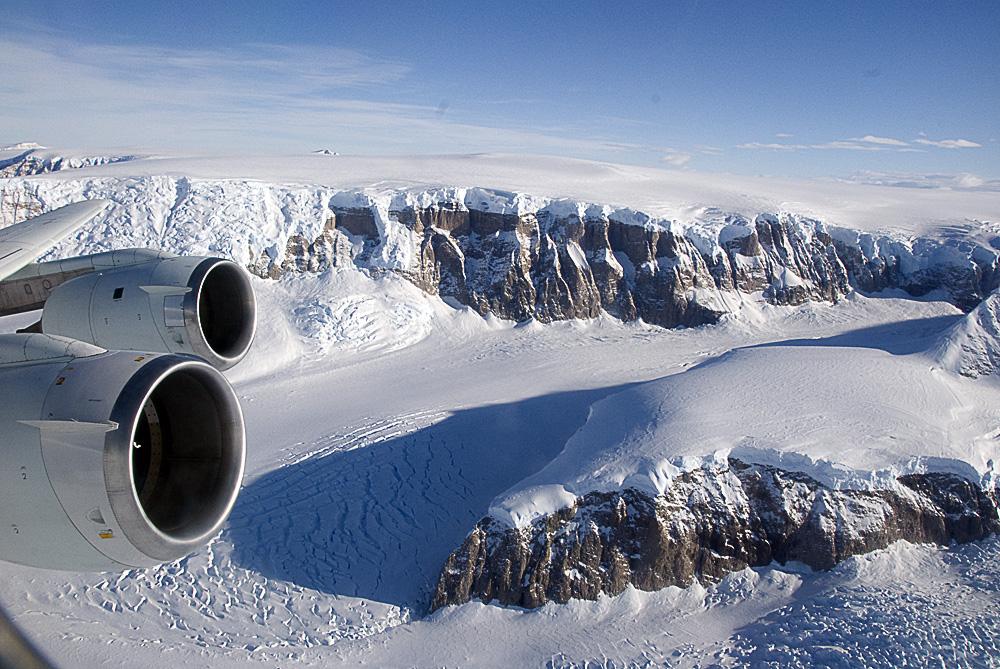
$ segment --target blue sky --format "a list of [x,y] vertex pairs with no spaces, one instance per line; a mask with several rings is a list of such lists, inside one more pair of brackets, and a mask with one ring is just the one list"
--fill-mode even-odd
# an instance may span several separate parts
[[164,150],[287,153],[326,147],[345,153],[405,154],[495,151],[534,152],[683,169],[800,176],[886,175],[932,181],[963,175],[967,186],[1000,176],[1000,2],[729,3],[646,3],[568,2],[506,3],[172,2],[88,3],[7,0],[0,9],[0,141],[33,140],[55,146],[136,146]]

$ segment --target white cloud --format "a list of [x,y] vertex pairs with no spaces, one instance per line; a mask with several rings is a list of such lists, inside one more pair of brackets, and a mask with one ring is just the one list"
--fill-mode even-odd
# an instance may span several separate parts
[[949,149],[970,148],[982,148],[981,144],[965,139],[954,139],[932,140],[922,137],[913,141],[919,144]]
[[888,146],[899,146],[901,147],[908,146],[907,142],[898,139],[871,135],[870,134],[859,138],[852,138],[852,141]]
[[834,141],[810,145],[808,148],[825,150],[830,149],[862,151],[880,151],[885,150],[883,147],[864,144],[849,140],[837,140]]
[[646,147],[635,143],[611,141],[602,142],[603,147],[616,151],[626,152],[635,151],[640,151],[646,149],[657,152],[672,151],[672,149],[653,147]]
[[886,150],[882,147],[869,145],[852,141],[840,140],[822,143],[809,144],[764,143],[754,142],[740,144],[735,148],[759,150],[791,151],[810,150],[844,150],[867,151],[877,151]]
[[662,161],[676,167],[681,167],[687,164],[693,158],[692,154],[680,151],[670,151],[661,158]]
[[873,172],[868,171],[857,173],[842,180],[865,184],[903,188],[964,190],[1000,192],[1000,179],[987,179],[973,173],[941,174],[924,174]]
[[795,144],[771,143],[750,142],[736,145],[736,148],[758,150],[785,150],[790,151],[808,148],[808,146]]
[[985,179],[977,175],[969,173],[962,173],[955,176],[955,184],[963,188],[978,188],[982,187],[987,183]]
[[152,150],[298,151],[327,145],[340,152],[370,153],[520,151],[592,157],[620,151],[586,129],[527,126],[516,119],[475,122],[454,102],[443,115],[437,99],[424,104],[398,102],[409,98],[426,100],[409,64],[343,48],[254,44],[236,48],[177,49],[157,47],[86,43],[61,33],[24,32],[0,36],[0,126],[7,136],[27,138],[58,146],[137,147]]
[[775,137],[781,139],[788,139],[793,137],[793,135],[789,133],[779,132],[781,133],[775,133]]
[[980,144],[969,140],[963,139],[930,140],[923,136],[916,139],[911,143],[900,139],[871,135],[846,139],[810,144],[795,143],[751,142],[740,144],[735,148],[758,150],[790,151],[819,150],[879,151],[889,151],[913,153],[926,151],[924,149],[916,148],[912,144],[952,149],[965,148],[981,148]]

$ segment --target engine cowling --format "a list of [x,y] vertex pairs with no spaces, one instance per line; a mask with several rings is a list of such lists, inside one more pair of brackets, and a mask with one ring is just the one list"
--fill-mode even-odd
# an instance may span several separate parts
[[109,351],[90,344],[45,334],[0,335],[0,385],[6,392],[0,407],[0,440],[4,461],[0,487],[0,559],[41,567],[80,571],[100,571],[149,566],[184,557],[218,533],[234,505],[243,476],[245,457],[244,423],[238,399],[221,372],[192,356]]
[[45,303],[42,315],[42,332],[68,337],[109,349],[195,354],[219,369],[228,369],[240,361],[250,348],[256,329],[256,299],[246,270],[224,258],[188,257],[162,258],[130,266],[91,272],[70,280],[56,287]]

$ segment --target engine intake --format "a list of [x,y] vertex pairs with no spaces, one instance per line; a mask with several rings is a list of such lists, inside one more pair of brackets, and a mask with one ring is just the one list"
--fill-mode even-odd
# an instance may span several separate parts
[[92,272],[69,280],[55,288],[45,303],[42,316],[43,333],[70,337],[110,349],[197,354],[218,369],[227,369],[238,363],[250,348],[256,329],[256,300],[249,276],[239,265],[221,258],[181,257],[161,257],[149,262]]
[[110,419],[121,427],[106,439],[104,467],[111,506],[126,535],[139,550],[160,562],[179,558],[207,542],[219,529],[231,510],[242,476],[244,454],[243,421],[238,403],[225,379],[216,370],[196,361],[179,362],[167,355],[161,362],[152,362],[125,385]]
[[0,434],[4,435],[5,468],[12,474],[0,482],[0,559],[48,568],[97,571],[149,566],[183,557],[210,540],[221,528],[234,505],[242,479],[245,457],[244,421],[237,397],[220,371],[190,356],[108,352],[95,346],[43,334],[0,336],[0,383],[10,398],[0,405]]

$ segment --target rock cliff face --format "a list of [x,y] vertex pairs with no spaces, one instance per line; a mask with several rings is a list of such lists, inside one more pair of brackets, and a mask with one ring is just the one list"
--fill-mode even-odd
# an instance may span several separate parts
[[62,253],[106,251],[112,238],[117,245],[151,246],[184,253],[227,255],[260,276],[275,278],[287,272],[319,272],[336,266],[355,266],[366,271],[398,273],[428,292],[505,319],[550,321],[594,317],[603,312],[626,321],[639,319],[665,327],[706,325],[735,310],[745,295],[761,296],[772,304],[797,304],[810,300],[835,301],[854,289],[871,292],[894,287],[918,296],[933,291],[969,311],[1000,284],[999,251],[965,239],[910,239],[845,230],[789,213],[760,213],[750,217],[702,207],[682,221],[655,217],[630,209],[475,188],[341,190],[319,186],[295,186],[243,180],[155,176],[48,179],[14,176],[126,160],[129,156],[92,156],[72,160],[31,150],[0,165],[0,226],[73,201],[96,196],[113,202],[91,225],[101,233],[87,236],[85,244],[64,243]]
[[[411,264],[395,269],[428,292],[471,306],[478,312],[518,321],[534,318],[542,322],[597,316],[602,310],[624,321],[640,319],[667,328],[715,323],[742,294],[758,293],[773,304],[797,304],[810,300],[836,301],[853,289],[871,292],[897,287],[917,296],[939,289],[958,306],[969,311],[998,284],[995,253],[982,256],[949,248],[943,243],[925,241],[924,255],[916,256],[911,246],[839,230],[835,238],[822,223],[789,215],[760,214],[753,222],[736,215],[726,217],[709,235],[692,233],[628,210],[623,220],[603,208],[591,207],[567,214],[564,207],[544,207],[529,213],[506,213],[471,209],[458,202],[440,202],[428,207],[408,206],[387,211],[388,218],[406,229],[413,247]],[[335,208],[322,234],[318,238],[291,237],[283,254],[262,254],[251,269],[262,276],[276,277],[287,271],[316,271],[350,262],[367,269],[384,241],[375,207]]]
[[512,528],[489,517],[481,521],[446,562],[436,588],[431,609],[478,599],[531,608],[572,598],[595,599],[600,593],[615,595],[630,585],[646,590],[716,581],[729,572],[773,562],[799,561],[819,570],[829,568],[848,557],[888,546],[897,539],[943,544],[972,541],[1000,530],[996,494],[952,474],[916,474],[901,476],[894,490],[833,490],[805,475],[733,460],[684,474],[660,497],[628,488],[614,493],[594,492],[579,498],[575,504],[522,528]]

